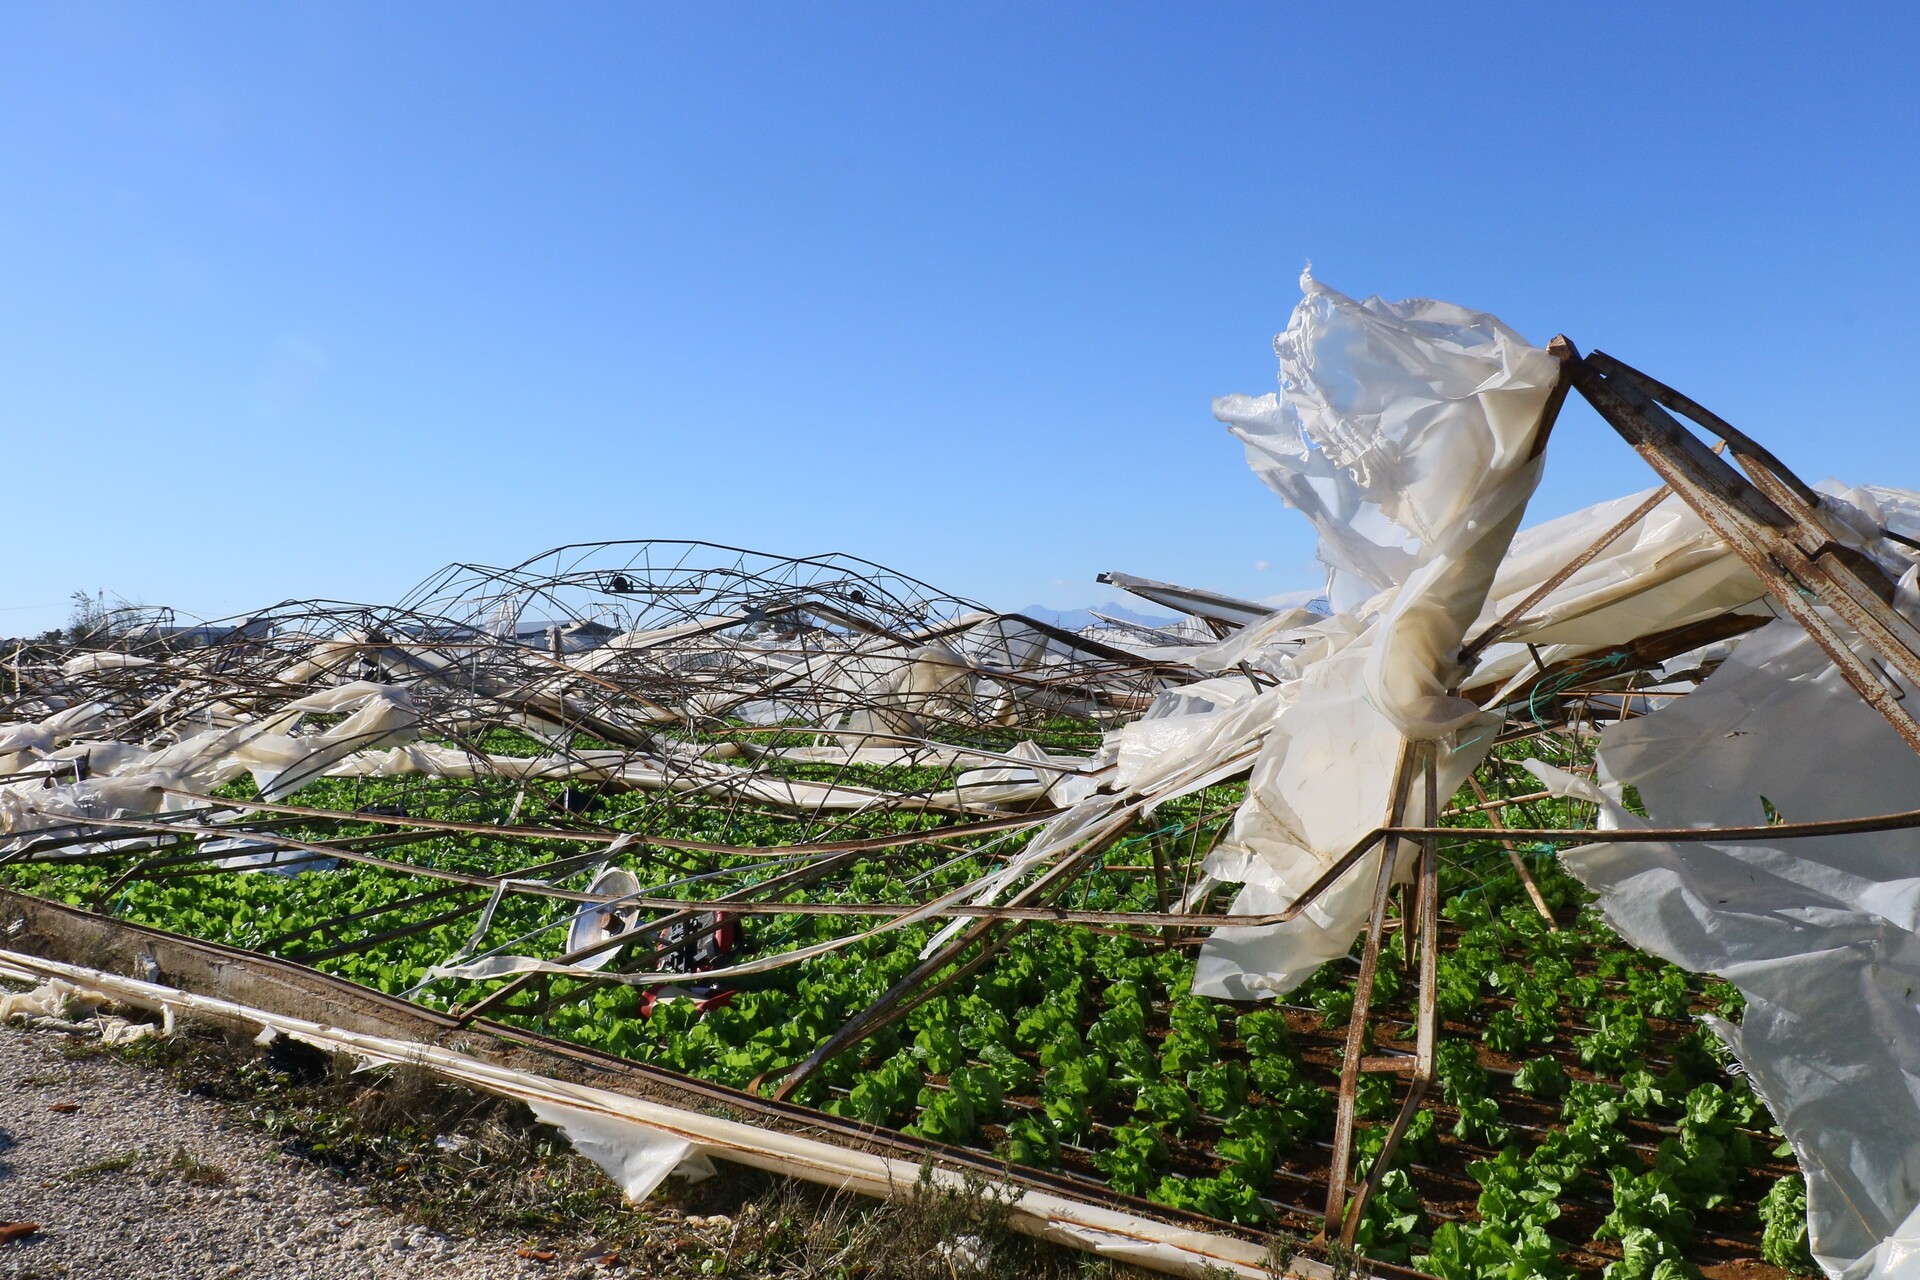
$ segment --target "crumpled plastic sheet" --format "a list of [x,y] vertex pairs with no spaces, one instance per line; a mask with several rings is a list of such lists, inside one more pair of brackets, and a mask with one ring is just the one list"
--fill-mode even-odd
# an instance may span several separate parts
[[[1910,830],[1760,843],[1594,844],[1563,852],[1562,863],[1600,896],[1598,908],[1628,942],[1688,969],[1720,975],[1744,992],[1747,1008],[1740,1027],[1713,1020],[1790,1139],[1808,1181],[1811,1249],[1828,1274],[1848,1280],[1911,1280],[1920,1270],[1920,832]],[[1599,752],[1600,786],[1531,761],[1528,767],[1553,789],[1599,803],[1602,827],[1645,827],[1620,801],[1624,786],[1634,785],[1653,824],[1665,826],[1764,825],[1768,803],[1784,821],[1799,822],[1911,810],[1920,791],[1920,759],[1860,697],[1799,625],[1783,618],[1741,640],[1725,663],[1693,693],[1604,732]],[[1910,572],[1899,598],[1913,616]]]
[[[1625,644],[1644,636],[1729,614],[1777,615],[1764,585],[1680,498],[1669,495],[1603,551],[1535,605],[1483,654],[1472,679],[1476,688],[1499,687],[1487,701],[1497,703],[1536,674],[1536,661],[1551,665]],[[1657,491],[1650,490],[1598,504],[1519,532],[1497,574],[1486,607],[1471,634],[1490,625]],[[1911,560],[1880,537],[1880,529],[1901,526],[1920,512],[1920,493],[1884,487],[1850,487],[1828,479],[1814,486],[1821,499],[1820,515],[1840,539],[1870,555],[1896,580],[1911,566]]]
[[[1063,804],[1091,790],[1075,757],[1054,757],[1026,742],[999,759],[959,773],[953,787],[902,801],[865,786],[791,779],[729,766],[688,750],[651,758],[631,751],[587,750],[530,758],[474,753],[417,741],[420,721],[408,688],[359,680],[316,691],[255,721],[206,730],[155,751],[121,742],[85,742],[56,746],[104,718],[98,703],[67,709],[35,724],[0,725],[0,778],[34,764],[86,755],[93,777],[48,788],[39,780],[0,785],[0,833],[33,831],[73,818],[113,818],[166,812],[180,807],[163,790],[209,790],[250,771],[266,801],[282,800],[316,778],[421,774],[447,778],[608,779],[636,789],[664,790],[817,810],[860,811],[881,802],[961,812],[993,812],[1046,797]],[[947,712],[975,670],[950,649],[929,645],[875,669],[874,711],[858,713],[848,734],[915,734],[925,730],[920,717]],[[348,717],[324,732],[294,735],[306,714],[342,712]],[[843,760],[848,752],[832,747],[824,755]],[[881,747],[875,752],[897,756],[899,748]]]
[[561,1130],[575,1150],[598,1165],[632,1201],[644,1201],[668,1177],[676,1174],[690,1181],[702,1180],[716,1172],[708,1156],[696,1147],[692,1140],[636,1122],[545,1099],[530,1099],[528,1105],[538,1120]]
[[[1431,743],[1448,794],[1490,749],[1495,723],[1473,704],[1449,695],[1465,630],[1478,616],[1541,470],[1535,447],[1542,412],[1561,372],[1558,360],[1487,315],[1436,301],[1356,302],[1308,278],[1287,331],[1275,344],[1281,358],[1281,394],[1216,401],[1216,412],[1245,443],[1256,472],[1316,525],[1337,616],[1262,635],[1259,664],[1282,680],[1279,686],[1216,710],[1143,722],[1133,738],[1155,737],[1161,750],[1134,772],[1138,786],[1188,752],[1218,753],[1225,738],[1259,745],[1245,804],[1204,869],[1210,881],[1243,883],[1231,912],[1258,915],[1287,906],[1387,815],[1402,753],[1415,741]],[[1275,926],[1217,929],[1199,954],[1194,991],[1233,999],[1278,996],[1348,948],[1367,917],[1382,851],[1361,860],[1299,918]],[[1424,820],[1424,798],[1416,787],[1408,817]],[[1251,661],[1253,644],[1229,641],[1240,661]]]
[[[33,1029],[48,1029],[76,1035],[97,1034],[104,1044],[114,1047],[126,1046],[153,1035],[171,1035],[176,1024],[171,1010],[164,1010],[162,1023],[135,1022],[119,1016],[98,1012],[111,999],[99,990],[54,977],[25,992],[0,992],[0,1026],[18,1020]],[[86,1017],[85,1021],[75,1020],[76,1013]]]
[[[409,690],[400,687],[357,681],[321,690],[287,705],[265,719],[225,729],[209,729],[151,753],[117,742],[98,756],[101,776],[49,788],[36,781],[0,785],[0,832],[24,832],[55,825],[67,819],[108,818],[162,812],[178,807],[162,790],[212,788],[251,771],[267,800],[280,799],[360,754],[413,741],[420,725]],[[349,713],[340,723],[318,733],[293,738],[291,731],[307,713]],[[44,720],[40,726],[59,738],[70,732]]]
[[77,1004],[89,1013],[107,1002],[107,998],[98,992],[86,991],[72,983],[57,978],[46,981],[28,992],[0,993],[0,1024],[16,1019],[36,1017],[68,1020],[72,1007]]
[[1354,302],[1308,275],[1300,280],[1305,297],[1274,346],[1281,362],[1281,392],[1260,397],[1228,396],[1215,401],[1215,412],[1245,444],[1254,471],[1313,523],[1320,536],[1319,556],[1330,569],[1328,599],[1335,611],[1354,612],[1381,591],[1397,588],[1434,557],[1433,542],[1459,538],[1462,521],[1473,515],[1488,523],[1518,518],[1501,484],[1529,460],[1539,412],[1560,368],[1554,356],[1531,345],[1491,315],[1432,300]]

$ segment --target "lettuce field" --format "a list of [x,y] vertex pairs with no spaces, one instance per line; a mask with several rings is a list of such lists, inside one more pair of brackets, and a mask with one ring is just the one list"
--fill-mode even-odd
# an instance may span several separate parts
[[[735,1088],[767,1090],[916,967],[938,921],[882,930],[885,917],[775,911],[766,903],[910,904],[974,882],[1018,851],[1030,828],[957,840],[935,819],[898,811],[838,818],[831,839],[876,845],[837,853],[833,881],[792,875],[779,851],[823,832],[764,812],[533,781],[513,791],[418,778],[320,779],[287,800],[334,816],[251,810],[281,838],[358,854],[362,861],[308,863],[294,874],[216,869],[186,841],[161,850],[82,846],[63,859],[12,863],[1,872],[12,887],[203,939],[274,954],[440,1007],[473,1007],[484,987],[428,976],[429,967],[478,949],[559,958],[577,900],[506,894],[474,933],[488,891],[441,875],[520,876],[577,892],[601,863],[606,843],[567,842],[566,829],[637,836],[610,856],[656,898],[712,903],[714,882],[765,889],[721,965],[820,947],[810,959],[760,972],[648,986],[574,974],[517,978],[488,1015]],[[1545,846],[1520,851],[1554,920],[1537,910],[1507,853],[1491,835],[1450,844],[1442,880],[1439,1082],[1378,1184],[1355,1239],[1361,1254],[1454,1280],[1603,1274],[1611,1280],[1807,1271],[1804,1189],[1778,1131],[1698,1014],[1739,1019],[1739,994],[1634,951],[1611,934]],[[1079,923],[1012,928],[985,960],[950,966],[906,1012],[806,1073],[792,1100],[852,1119],[1058,1171],[1112,1191],[1259,1229],[1310,1235],[1321,1218],[1355,961],[1335,960],[1278,1003],[1236,1003],[1192,995],[1193,937]],[[1150,911],[1160,904],[1156,866],[1179,876],[1231,815],[1244,784],[1229,782],[1162,805],[1155,829],[1116,842],[1064,892],[1065,906]],[[1391,931],[1375,981],[1367,1052],[1405,1049],[1414,1022],[1403,935]],[[1361,1078],[1357,1151],[1366,1170],[1399,1103],[1395,1079]],[[654,967],[691,952],[689,936],[652,935],[628,948]],[[1567,801],[1529,801],[1535,826],[1574,826]],[[1450,824],[1485,827],[1466,793]],[[395,837],[405,821],[465,828]],[[245,778],[219,793],[235,803],[255,798]],[[556,838],[530,842],[509,828],[542,825]],[[937,784],[895,768],[889,785]]]

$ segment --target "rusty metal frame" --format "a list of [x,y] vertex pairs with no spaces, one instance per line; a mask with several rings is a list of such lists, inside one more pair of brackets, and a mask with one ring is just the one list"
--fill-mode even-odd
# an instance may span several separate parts
[[[1878,711],[1911,747],[1920,752],[1920,721],[1904,703],[1907,689],[1920,688],[1920,631],[1891,607],[1895,583],[1865,553],[1843,541],[1821,516],[1818,496],[1769,452],[1691,400],[1600,351],[1581,359],[1563,336],[1554,340],[1572,371],[1573,386],[1762,581],[1781,608],[1807,631],[1861,697]],[[1722,437],[1745,474],[1715,454],[1668,412],[1669,408]],[[1882,661],[1877,665],[1856,652],[1850,637],[1869,645]]]
[[[1365,1054],[1368,1022],[1380,951],[1387,928],[1387,909],[1402,837],[1395,836],[1383,845],[1348,1025],[1340,1083],[1322,1243],[1335,1239],[1351,1245],[1354,1227],[1371,1191],[1372,1171],[1350,1193],[1348,1185],[1354,1146],[1359,1078],[1362,1073],[1385,1072],[1411,1075],[1408,1098],[1373,1169],[1386,1165],[1431,1076],[1432,971],[1421,948],[1419,1042],[1427,1051],[1412,1058]],[[1405,812],[1416,773],[1425,774],[1429,796],[1434,789],[1434,756],[1430,744],[1403,743],[1396,772],[1388,825],[1398,827],[1404,824]],[[1425,904],[1428,852],[1437,843],[1427,838],[1421,842],[1421,891],[1416,901]],[[1417,928],[1418,912],[1402,919],[1402,929]],[[1436,812],[1430,797],[1426,815]]]

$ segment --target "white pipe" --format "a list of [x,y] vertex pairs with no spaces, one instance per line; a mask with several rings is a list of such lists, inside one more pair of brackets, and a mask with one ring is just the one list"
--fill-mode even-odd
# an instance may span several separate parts
[[[909,1200],[922,1174],[919,1163],[855,1150],[828,1142],[512,1069],[429,1044],[364,1034],[137,979],[0,949],[0,975],[34,983],[57,977],[133,1006],[171,1015],[192,1014],[284,1034],[328,1051],[345,1051],[370,1064],[414,1066],[478,1090],[523,1101],[640,1199],[682,1162],[699,1172],[707,1155],[830,1187],[891,1200]],[[1011,1206],[1010,1224],[1023,1233],[1173,1275],[1200,1277],[1222,1271],[1249,1280],[1269,1280],[1264,1248],[1232,1236],[1175,1227],[1148,1218],[1041,1190],[1025,1189]],[[1326,1266],[1304,1258],[1292,1261],[1287,1274],[1306,1280],[1331,1280]],[[964,1178],[957,1170],[933,1168],[931,1176],[941,1187],[959,1188]]]

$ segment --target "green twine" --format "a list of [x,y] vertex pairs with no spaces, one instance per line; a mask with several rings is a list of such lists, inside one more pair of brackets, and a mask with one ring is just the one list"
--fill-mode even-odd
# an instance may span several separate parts
[[1625,664],[1629,655],[1623,650],[1587,662],[1537,684],[1529,695],[1527,709],[1536,726],[1545,729],[1547,725],[1538,712],[1538,702],[1543,694],[1552,697],[1584,678],[1595,669],[1615,668]]

